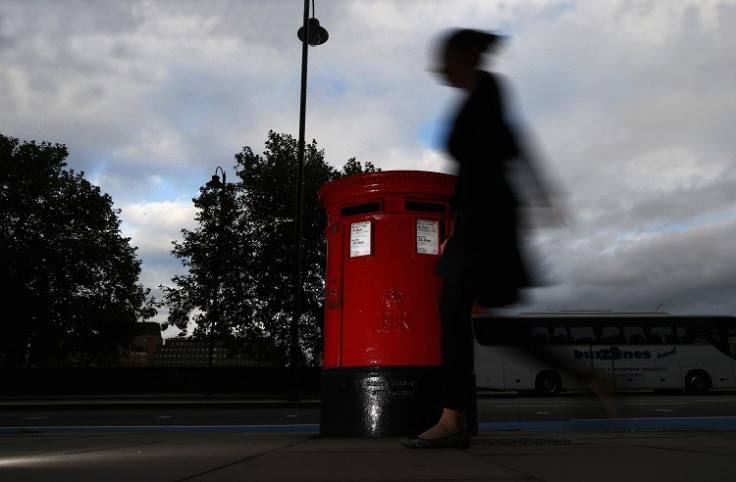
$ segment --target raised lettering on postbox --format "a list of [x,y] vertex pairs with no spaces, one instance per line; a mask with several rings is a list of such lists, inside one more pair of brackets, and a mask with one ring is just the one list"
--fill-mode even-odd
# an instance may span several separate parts
[[380,326],[378,330],[379,333],[407,331],[413,331],[410,322],[410,313],[404,307],[405,295],[394,287],[382,294],[383,309],[379,312],[380,318]]

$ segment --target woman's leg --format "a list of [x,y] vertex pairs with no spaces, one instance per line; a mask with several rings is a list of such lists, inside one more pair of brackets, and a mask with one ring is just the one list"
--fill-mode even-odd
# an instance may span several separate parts
[[471,314],[474,299],[471,290],[458,283],[446,282],[440,297],[439,309],[442,328],[442,355],[444,386],[444,408],[440,419],[436,425],[418,436],[425,439],[441,438],[467,428],[466,413],[473,399],[473,381],[474,371]]

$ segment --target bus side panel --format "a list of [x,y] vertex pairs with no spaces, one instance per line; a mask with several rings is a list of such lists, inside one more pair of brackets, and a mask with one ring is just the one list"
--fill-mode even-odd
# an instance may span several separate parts
[[[609,349],[609,355],[612,361],[613,367],[613,377],[616,390],[650,389],[654,387],[653,383],[656,378],[663,373],[661,367],[651,366],[657,362],[652,360],[652,355],[650,347],[631,345],[612,345],[608,347]],[[662,385],[660,388],[671,388]],[[668,371],[665,366],[664,373]]]
[[534,383],[531,374],[532,372],[530,368],[532,360],[526,355],[515,349],[515,353],[510,356],[514,357],[506,363],[504,367],[504,386],[512,390],[525,391],[534,389]]
[[476,387],[481,389],[500,390],[504,390],[503,381],[503,364],[500,362],[496,362],[486,361],[486,362],[475,365],[476,379]]
[[734,387],[734,362],[730,359],[724,362],[718,362],[716,372],[712,376],[713,389],[729,389]]
[[641,381],[635,388],[650,389],[683,389],[679,371],[680,361],[677,355],[681,351],[678,347],[671,345],[629,345],[624,347],[619,347],[619,359],[616,363],[618,368],[633,377],[637,377]]
[[714,388],[730,389],[733,388],[736,380],[736,364],[733,359],[729,358],[722,363],[722,371],[717,378],[713,380]]
[[476,382],[477,387],[492,390],[518,390],[522,391],[534,389],[534,383],[531,378],[530,359],[516,348],[503,346],[485,346],[475,343],[475,360]]
[[576,347],[569,345],[555,346],[557,345],[547,345],[537,357],[529,357],[528,363],[533,367],[531,375],[531,388],[535,387],[536,380],[540,373],[544,371],[552,371],[559,375],[563,391],[584,389],[586,385],[582,382],[591,371],[591,359],[586,354],[590,352],[589,347]]
[[604,379],[609,382],[607,388],[610,389],[615,389],[619,388],[616,382],[614,373],[613,358],[611,355],[611,345],[606,345],[595,344],[590,346],[590,353],[593,373],[598,376],[602,375]]

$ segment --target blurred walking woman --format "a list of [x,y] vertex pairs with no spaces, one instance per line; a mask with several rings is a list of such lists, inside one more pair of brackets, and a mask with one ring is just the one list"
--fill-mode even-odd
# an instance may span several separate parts
[[505,170],[507,162],[520,157],[519,146],[505,118],[501,87],[495,75],[479,69],[483,54],[493,53],[501,39],[496,34],[466,29],[451,31],[445,39],[439,52],[441,65],[439,72],[450,86],[463,90],[468,94],[455,119],[448,141],[447,149],[458,165],[457,183],[452,201],[455,224],[454,231],[447,241],[436,271],[445,281],[439,305],[442,328],[443,370],[445,391],[443,412],[437,424],[418,436],[402,440],[402,445],[412,448],[468,447],[471,441],[465,414],[473,400],[474,383],[471,314],[474,303],[488,308],[505,306],[518,301],[518,290],[530,284],[519,249],[517,237],[517,202],[508,183]]

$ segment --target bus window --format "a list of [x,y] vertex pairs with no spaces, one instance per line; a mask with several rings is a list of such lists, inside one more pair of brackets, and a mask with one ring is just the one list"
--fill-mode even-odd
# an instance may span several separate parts
[[725,354],[731,356],[730,343],[730,339],[726,327],[722,326],[710,326],[707,331],[709,342],[720,351]]
[[690,344],[694,342],[694,337],[691,332],[687,327],[683,326],[677,326],[676,330],[676,334],[679,339],[681,343]]
[[557,326],[553,328],[552,335],[552,339],[553,343],[560,343],[558,344],[567,343],[570,341],[567,331],[566,327],[561,326]]
[[625,339],[631,344],[646,344],[646,338],[644,332],[642,328],[638,326],[627,326],[622,328],[623,330]]
[[675,344],[679,342],[679,341],[676,334],[674,330],[671,326],[668,326],[663,332],[664,343],[669,344]]
[[550,341],[548,328],[545,326],[531,326],[531,336],[534,341],[543,343],[547,343]]
[[601,334],[598,341],[605,344],[619,344],[624,342],[624,337],[622,333],[621,327],[615,326],[604,326],[601,330]]
[[588,326],[572,326],[570,329],[570,335],[572,339],[573,343],[584,344],[591,344],[595,338],[595,335],[592,327]]
[[708,327],[699,326],[697,330],[694,333],[694,343],[712,343],[713,338]]
[[654,344],[673,343],[677,343],[677,338],[675,332],[671,326],[660,326],[652,326],[648,338],[648,342]]
[[730,355],[732,358],[736,358],[736,326],[731,326],[728,330],[728,339]]

